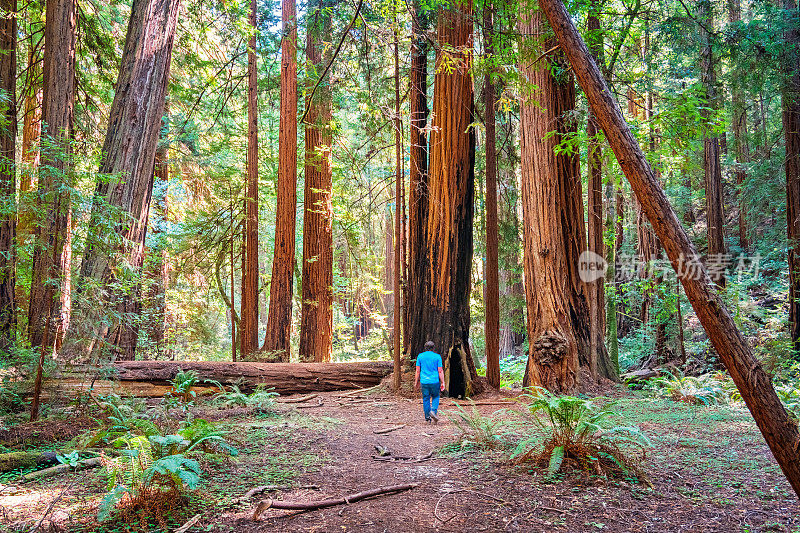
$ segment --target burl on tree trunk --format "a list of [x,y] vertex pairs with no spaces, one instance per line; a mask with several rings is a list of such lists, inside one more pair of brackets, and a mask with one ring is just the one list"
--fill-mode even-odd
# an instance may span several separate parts
[[[662,244],[700,321],[737,387],[783,472],[796,493],[800,496],[800,437],[797,424],[788,414],[775,392],[769,377],[754,355],[713,286],[696,250],[676,215],[647,160],[625,121],[614,97],[589,53],[562,2],[558,0],[539,0],[540,5],[548,19],[598,120],[623,171]],[[690,269],[694,275],[687,275],[680,266],[688,264],[698,267]]]

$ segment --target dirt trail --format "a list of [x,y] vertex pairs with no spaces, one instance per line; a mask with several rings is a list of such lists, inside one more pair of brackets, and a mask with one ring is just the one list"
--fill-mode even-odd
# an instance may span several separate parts
[[[653,450],[647,469],[653,479],[654,491],[624,482],[607,482],[574,475],[559,483],[544,483],[540,474],[523,467],[513,466],[485,453],[467,452],[434,457],[421,462],[388,462],[375,460],[376,446],[388,449],[393,456],[424,457],[456,439],[457,429],[444,415],[438,426],[426,424],[422,416],[420,401],[387,397],[351,398],[348,402],[329,392],[307,403],[322,402],[322,406],[298,409],[305,414],[335,418],[345,422],[319,435],[316,445],[330,459],[317,471],[302,477],[297,485],[316,484],[320,490],[294,490],[272,495],[278,499],[308,501],[337,497],[381,486],[412,482],[420,484],[414,490],[338,507],[306,512],[267,510],[256,523],[251,520],[252,507],[223,516],[221,522],[237,531],[363,531],[367,532],[476,531],[734,531],[747,530],[795,531],[800,525],[800,505],[792,498],[757,498],[751,491],[741,490],[742,482],[731,479],[731,486],[710,486],[702,476],[693,476],[693,465],[678,466],[658,463],[659,450]],[[787,484],[778,476],[757,471],[743,474],[757,476],[754,482],[769,488]],[[482,405],[477,408],[485,415],[506,407],[502,405]],[[377,436],[374,431],[405,423],[404,428]],[[451,400],[444,400],[439,413],[453,412]],[[765,457],[766,445],[752,452]]]

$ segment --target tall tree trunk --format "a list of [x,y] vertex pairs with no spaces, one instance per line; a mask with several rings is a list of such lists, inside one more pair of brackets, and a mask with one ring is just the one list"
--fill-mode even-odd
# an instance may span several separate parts
[[[713,110],[719,106],[717,91],[716,64],[712,46],[713,36],[706,30],[713,27],[713,8],[711,0],[699,0],[698,5],[698,17],[704,23],[701,28],[702,38],[700,57],[701,78],[706,98],[706,111],[704,111],[704,166],[708,239],[708,251],[707,260],[710,267],[724,263],[723,256],[726,252],[724,237],[724,224],[721,162],[719,137],[710,131]],[[725,285],[725,277],[720,268],[711,268],[712,278],[721,288]]]
[[598,122],[606,135],[624,174],[629,181],[647,216],[654,228],[676,272],[689,262],[698,269],[691,268],[691,273],[678,272],[678,276],[699,319],[729,372],[777,461],[796,493],[800,496],[800,461],[798,455],[800,444],[797,422],[790,417],[774,391],[770,378],[756,358],[721,299],[712,286],[712,282],[685,230],[679,221],[647,161],[625,121],[612,93],[600,74],[562,2],[555,0],[539,0],[569,60],[589,103],[595,110]]
[[[416,290],[412,291],[409,343],[403,366],[404,383],[412,384],[416,355],[423,351],[426,341],[433,341],[445,364],[445,380],[449,396],[470,395],[481,391],[468,340],[470,320],[469,303],[470,282],[473,252],[473,227],[475,135],[471,125],[474,113],[473,88],[470,74],[472,42],[472,0],[458,0],[449,7],[440,9],[437,22],[437,38],[444,46],[437,51],[430,167],[428,179],[428,213],[425,221],[423,247],[419,252],[425,254],[424,260],[416,262],[414,275]],[[446,63],[451,69],[442,68]]]
[[[746,166],[750,161],[749,145],[747,138],[748,129],[744,95],[741,83],[738,79],[738,75],[743,73],[739,63],[741,59],[736,52],[736,47],[732,47],[733,55],[732,60],[734,77],[732,91],[732,127],[736,160],[735,172],[739,205],[738,225],[739,229],[739,242],[742,249],[747,250],[750,246],[748,235],[746,216],[747,212],[743,187],[746,177]],[[728,0],[729,21],[733,26],[741,21],[741,0]]]
[[[402,220],[404,216],[402,206],[403,185],[402,158],[402,123],[400,115],[400,74],[399,51],[399,29],[395,28],[393,48],[394,68],[394,116],[395,150],[395,234],[393,290],[394,305],[393,342],[393,385],[395,390],[399,391],[401,384],[401,369],[400,365],[402,344],[401,340],[403,324],[401,318],[401,279],[403,271],[402,261],[403,255]],[[397,17],[395,13],[395,24],[397,24]]]
[[785,172],[787,188],[787,225],[789,278],[790,332],[795,350],[795,357],[800,361],[800,65],[800,24],[797,0],[782,0],[782,6],[786,11],[787,19],[792,21],[784,35],[785,44],[784,49],[786,55],[783,59],[784,75],[782,95],[782,116],[786,147]]
[[[69,259],[69,246],[65,246],[69,236],[71,223],[70,190],[72,180],[71,149],[70,141],[74,118],[76,31],[77,5],[75,0],[46,0],[45,46],[43,64],[43,102],[42,119],[44,131],[48,138],[47,145],[41,151],[37,196],[37,201],[46,215],[36,230],[28,321],[29,337],[32,347],[42,344],[45,325],[53,329],[50,339],[55,339],[69,312],[62,304],[66,289],[62,284],[67,275]],[[52,315],[55,319],[47,320]]]
[[[331,22],[328,4],[322,0],[316,0],[309,6],[307,30],[307,83],[309,90],[306,100],[307,116],[305,127],[305,170],[302,293],[301,324],[299,352],[301,361],[312,362],[326,362],[331,360],[333,319],[332,315],[333,293],[332,207],[331,130],[331,90],[327,79],[317,81],[325,68],[324,45],[330,40]],[[316,92],[310,94],[316,84]]]
[[[485,329],[486,375],[489,385],[497,390],[500,386],[499,349],[499,339],[500,333],[498,231],[497,182],[495,107],[496,102],[494,82],[492,78],[492,68],[489,67],[484,79],[485,128],[486,138],[486,246],[487,250],[486,275]],[[494,8],[488,1],[484,6],[483,21],[484,55],[489,65],[494,59],[494,30],[493,26]]]
[[133,359],[138,337],[138,316],[141,287],[137,280],[143,263],[148,214],[152,197],[155,157],[164,111],[179,0],[134,0],[103,149],[90,224],[91,228],[77,286],[80,322],[71,327],[64,342],[64,357],[85,355],[102,356],[107,348],[113,357]]
[[[406,282],[408,297],[405,301],[405,315],[406,333],[410,336],[410,325],[417,300],[414,295],[419,294],[426,282],[424,270],[427,253],[425,231],[428,209],[428,137],[426,127],[429,113],[427,98],[427,59],[428,46],[426,33],[429,27],[429,16],[423,7],[424,3],[420,0],[413,0],[411,53],[411,63],[409,71],[409,180],[408,265]],[[405,346],[407,351],[410,337]]]
[[258,112],[257,103],[258,91],[256,45],[256,0],[252,0],[249,18],[252,33],[248,46],[248,131],[246,164],[247,184],[245,230],[246,246],[245,269],[243,273],[241,305],[241,320],[240,339],[242,360],[248,360],[258,349],[258,302],[259,296],[258,287],[259,281],[258,250]]
[[6,353],[16,340],[15,267],[16,249],[15,245],[16,229],[16,179],[15,161],[17,126],[16,101],[16,79],[17,11],[16,0],[0,0],[0,8],[6,16],[0,17],[0,96],[0,118],[0,196],[3,206],[3,212],[0,218],[0,353]]
[[168,211],[168,191],[169,175],[168,152],[169,146],[166,139],[166,129],[169,122],[167,109],[165,105],[165,114],[162,121],[162,135],[156,152],[154,167],[154,199],[149,221],[152,228],[154,244],[150,251],[148,259],[149,268],[148,275],[150,282],[145,308],[151,310],[146,325],[149,340],[155,348],[156,357],[160,356],[165,352],[166,328],[166,289],[168,285],[168,266],[166,248],[166,227]]
[[278,173],[275,241],[270,290],[269,310],[263,351],[272,353],[271,360],[289,362],[292,319],[293,277],[295,262],[295,241],[297,193],[297,24],[295,0],[282,0],[282,11],[283,37],[281,47],[281,81]]
[[[602,148],[599,141],[597,124],[590,108],[587,122],[588,154],[588,192],[587,196],[588,214],[588,250],[604,259],[607,254],[604,239],[603,192],[602,175]],[[592,372],[608,379],[618,379],[618,371],[612,363],[605,345],[606,319],[605,278],[601,276],[587,284],[591,322],[590,327],[590,359]],[[604,38],[597,12],[601,8],[598,1],[592,4],[592,11],[587,20],[587,29],[590,34],[591,51],[598,64],[603,64],[603,42]]]
[[[526,374],[527,384],[543,387],[555,393],[571,393],[579,383],[578,366],[589,361],[589,315],[585,287],[578,274],[579,256],[586,246],[578,154],[555,153],[555,149],[564,137],[576,132],[576,123],[567,116],[575,108],[576,92],[572,75],[565,71],[556,78],[551,69],[554,63],[561,71],[566,65],[561,51],[535,62],[530,58],[519,66],[524,80],[531,88],[524,91],[521,106],[522,196],[524,224],[524,254],[525,288],[528,313],[528,336],[530,349]],[[551,50],[556,43],[542,12],[520,12],[520,32],[532,38],[538,50]],[[526,56],[534,58],[540,54],[534,53]]]

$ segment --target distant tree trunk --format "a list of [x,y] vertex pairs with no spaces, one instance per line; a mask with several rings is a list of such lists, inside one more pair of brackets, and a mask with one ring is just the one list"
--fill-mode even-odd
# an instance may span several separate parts
[[[395,27],[393,48],[394,68],[394,97],[395,167],[395,236],[393,290],[394,307],[393,340],[393,385],[395,390],[399,391],[401,384],[401,366],[402,332],[403,324],[401,318],[401,279],[403,271],[402,259],[403,255],[402,220],[404,215],[402,207],[402,199],[404,182],[402,168],[402,123],[400,115],[400,73],[399,50],[399,30]],[[394,23],[397,24],[396,13]]]
[[721,299],[711,285],[711,280],[687,234],[678,219],[621,113],[611,92],[593,61],[562,2],[555,0],[539,0],[541,5],[553,27],[590,104],[595,110],[600,124],[625,175],[642,205],[676,271],[688,262],[699,267],[689,275],[679,272],[679,277],[701,323],[728,370],[778,463],[795,492],[800,496],[800,462],[797,457],[800,444],[797,422],[790,417],[773,389],[770,378],[755,357],[746,340],[739,331]]
[[[64,357],[75,357],[81,354],[99,356],[108,347],[112,355],[122,359],[133,359],[138,338],[138,315],[141,289],[138,281],[130,285],[129,281],[139,276],[143,263],[148,214],[152,196],[156,152],[164,111],[179,0],[134,0],[103,149],[90,224],[90,232],[77,286],[80,322],[70,329],[64,343]],[[102,346],[98,339],[104,339],[108,346]],[[124,280],[118,276],[122,269]]]
[[248,46],[248,130],[246,168],[247,174],[247,184],[245,230],[246,246],[245,268],[243,272],[241,306],[241,328],[239,333],[242,360],[248,360],[258,349],[258,300],[259,295],[258,286],[259,282],[258,247],[258,111],[257,104],[258,90],[256,44],[256,0],[252,0],[249,18],[252,33]]
[[0,353],[6,353],[16,340],[15,268],[16,254],[15,240],[16,236],[16,166],[15,161],[17,126],[16,101],[16,77],[17,11],[16,0],[0,0],[0,10],[4,11],[4,16],[0,17],[0,94],[2,98],[0,102],[0,177],[0,197],[4,206],[0,218]]
[[295,239],[297,195],[297,22],[295,0],[282,0],[282,20],[284,35],[281,46],[281,105],[279,136],[279,154],[275,238],[268,317],[265,340],[262,350],[273,354],[271,360],[279,362],[289,362],[292,319],[293,277],[295,262]]
[[[37,197],[38,204],[46,214],[36,230],[28,321],[29,337],[32,347],[42,344],[45,326],[52,328],[50,340],[61,336],[63,324],[68,320],[69,312],[62,304],[67,292],[63,282],[68,275],[70,247],[65,245],[69,239],[71,223],[70,189],[72,181],[71,143],[74,115],[76,33],[77,4],[75,0],[46,0],[45,46],[43,64],[43,103],[42,120],[47,138],[47,146],[41,150]],[[54,320],[47,320],[52,315]]]
[[[428,137],[426,127],[429,113],[427,98],[427,54],[428,46],[426,33],[429,27],[429,18],[421,0],[413,0],[411,52],[411,63],[409,71],[409,112],[410,116],[409,137],[409,182],[408,265],[406,282],[408,297],[405,301],[405,316],[406,332],[410,335],[411,318],[417,301],[416,295],[422,291],[426,281],[425,264],[427,257],[425,228],[427,220],[428,206]],[[410,337],[405,346],[407,351]]]
[[[724,239],[724,226],[722,178],[719,137],[707,130],[704,134],[704,164],[708,241],[708,252],[707,259],[709,266],[721,265],[726,249]],[[704,113],[705,124],[704,128],[709,129],[713,110],[717,109],[718,105],[716,66],[712,45],[713,38],[705,28],[713,28],[713,9],[711,0],[699,0],[698,5],[698,17],[703,23],[700,56],[701,79],[705,93],[707,109]],[[711,272],[713,281],[722,288],[725,284],[725,275],[717,268],[713,268]]]
[[[607,255],[604,238],[603,194],[602,173],[602,148],[599,141],[597,125],[590,108],[587,122],[588,154],[588,214],[588,250],[603,258]],[[590,327],[590,367],[593,373],[608,379],[618,379],[618,371],[611,362],[605,342],[606,323],[605,278],[601,275],[598,279],[587,284],[591,322]],[[592,12],[587,19],[587,29],[590,33],[592,54],[599,64],[603,64],[603,35],[597,13],[600,4],[596,1],[592,6]]]
[[782,115],[786,149],[785,172],[787,187],[787,225],[789,278],[790,332],[795,350],[795,357],[800,360],[800,65],[800,24],[797,0],[782,0],[788,19],[793,21],[785,32],[784,38],[785,42],[784,50],[786,55],[783,59],[784,71],[784,78],[782,90]]
[[[414,275],[416,290],[412,292],[412,311],[408,350],[404,357],[403,372],[409,377],[402,380],[406,383],[412,384],[415,360],[428,340],[433,341],[445,364],[445,380],[449,396],[468,396],[481,391],[468,340],[470,320],[469,298],[473,248],[474,179],[475,135],[472,126],[474,109],[472,81],[470,76],[472,41],[472,0],[458,0],[446,8],[440,8],[437,23],[437,37],[443,48],[437,51],[430,170],[428,181],[428,211],[424,234],[424,261],[416,262]],[[442,68],[447,63],[451,69]]]
[[327,79],[320,80],[312,99],[311,92],[326,64],[323,52],[326,42],[330,41],[331,19],[327,4],[322,0],[315,0],[309,6],[307,29],[307,84],[309,88],[306,100],[307,116],[305,127],[305,170],[302,293],[301,324],[299,352],[301,361],[312,362],[326,362],[331,360],[333,319],[332,314],[333,294],[332,205],[331,132],[329,124],[331,120],[331,90]]
[[[747,250],[750,246],[746,218],[746,206],[743,187],[746,176],[746,171],[745,167],[750,161],[749,147],[747,137],[748,127],[744,96],[740,80],[733,79],[732,92],[732,128],[734,139],[734,147],[736,158],[735,172],[737,187],[737,195],[739,202],[738,224],[739,228],[739,242],[742,249]],[[740,0],[728,0],[729,22],[734,25],[741,21],[741,5]],[[735,54],[732,60],[734,74],[744,74],[743,70],[739,65],[740,58]],[[732,52],[736,54],[736,47],[732,47]]]
[[[486,234],[487,259],[486,266],[486,312],[485,319],[486,375],[489,385],[497,390],[500,386],[499,349],[499,338],[500,334],[498,233],[496,141],[495,124],[495,106],[496,102],[494,81],[492,79],[492,70],[490,66],[484,79],[485,126],[486,140]],[[484,5],[483,22],[484,54],[490,65],[493,60],[494,50],[493,6],[488,2]]]
[[[523,207],[525,288],[528,313],[528,336],[530,348],[525,381],[530,385],[543,387],[555,393],[571,393],[579,383],[578,366],[589,362],[589,315],[585,287],[578,274],[578,258],[586,246],[578,154],[554,153],[564,136],[575,132],[577,124],[566,115],[575,108],[576,94],[572,73],[559,74],[557,79],[551,72],[552,64],[558,65],[561,72],[566,65],[562,52],[556,52],[536,62],[537,53],[522,56],[530,58],[519,66],[524,80],[531,88],[524,91],[521,106],[522,202]],[[537,49],[551,50],[556,44],[542,12],[520,12],[520,32],[534,40]]]

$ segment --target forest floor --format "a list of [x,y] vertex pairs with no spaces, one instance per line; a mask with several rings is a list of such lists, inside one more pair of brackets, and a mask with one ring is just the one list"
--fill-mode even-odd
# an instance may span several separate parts
[[[257,416],[248,409],[211,410],[197,407],[198,415],[220,422],[240,452],[237,457],[204,460],[205,479],[183,511],[169,520],[171,531],[196,514],[202,515],[192,531],[224,532],[297,531],[419,532],[424,531],[638,531],[669,532],[800,531],[800,506],[746,410],[729,406],[694,406],[642,396],[619,387],[612,394],[616,399],[614,424],[639,426],[654,443],[641,464],[651,485],[572,473],[551,481],[540,468],[510,462],[508,446],[486,451],[458,444],[459,428],[444,415],[438,426],[424,423],[420,401],[377,394],[357,397],[328,392],[302,404],[279,404],[277,416]],[[98,525],[93,519],[106,482],[99,468],[22,485],[0,479],[0,530],[27,531],[44,513],[53,500],[58,499],[45,524],[54,531],[136,531],[129,522]],[[253,511],[260,498],[313,501],[399,483],[417,483],[413,490],[330,508],[303,512],[268,509],[254,522]],[[512,418],[511,405],[501,404],[501,397],[482,397],[477,408],[485,416]],[[278,490],[244,501],[238,501],[248,490],[261,485],[274,485]],[[411,460],[376,460],[378,447],[395,456]],[[451,399],[443,399],[440,415],[456,412]],[[403,424],[402,428],[383,434],[374,432]]]

